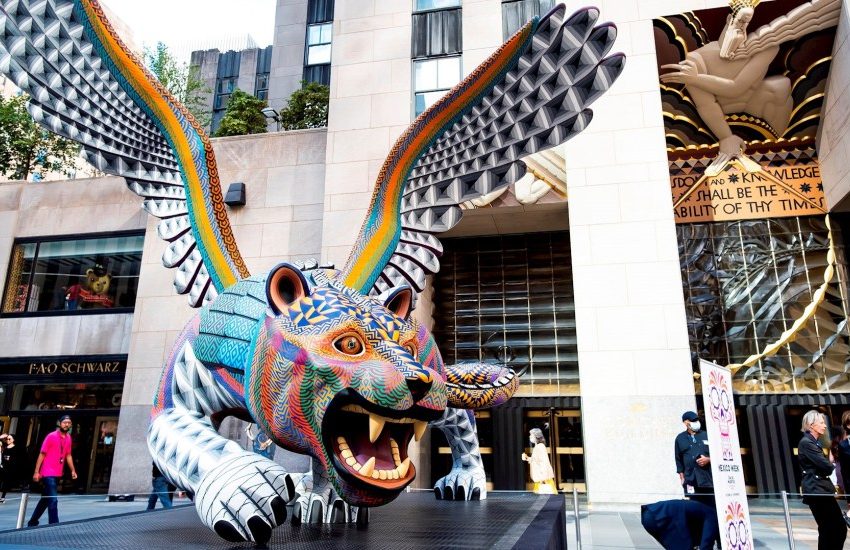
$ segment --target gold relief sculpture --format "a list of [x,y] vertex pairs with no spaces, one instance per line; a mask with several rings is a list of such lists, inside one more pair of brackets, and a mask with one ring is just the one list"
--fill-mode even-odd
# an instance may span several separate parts
[[731,10],[719,38],[690,52],[679,63],[665,64],[660,68],[673,71],[661,75],[662,84],[684,84],[701,118],[718,140],[719,149],[716,157],[705,172],[711,176],[719,174],[730,160],[744,156],[745,140],[733,132],[725,115],[736,113],[747,113],[764,121],[771,129],[775,137],[781,136],[788,127],[794,106],[791,80],[785,75],[767,76],[769,67],[779,52],[781,44],[819,30],[837,25],[841,4],[840,0],[811,0],[748,35],[747,30],[755,12],[756,0],[735,0],[729,4]]
[[815,145],[831,62],[831,54],[841,7],[840,0],[733,0],[728,7],[665,16],[654,23],[672,193],[678,236],[691,346],[696,355],[732,367],[737,392],[805,392],[846,391],[850,386],[850,341],[845,252],[834,244],[842,241],[825,216],[826,208]]

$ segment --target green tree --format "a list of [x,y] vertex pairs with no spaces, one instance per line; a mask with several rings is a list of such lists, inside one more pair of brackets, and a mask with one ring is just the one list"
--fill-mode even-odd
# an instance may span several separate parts
[[219,137],[263,133],[267,132],[267,120],[261,109],[267,106],[267,103],[237,88],[231,93],[223,116],[215,136]]
[[153,49],[146,48],[144,52],[144,61],[148,68],[166,89],[189,110],[202,127],[209,128],[211,120],[211,112],[208,103],[208,99],[212,91],[200,78],[199,67],[193,66],[178,62],[170,52],[164,43],[158,42]]
[[32,173],[40,179],[51,172],[72,176],[76,170],[76,162],[80,148],[76,142],[63,138],[44,129],[35,122],[26,109],[29,97],[23,94],[13,97],[4,97],[0,94],[0,173],[13,180],[26,180]]
[[326,127],[328,117],[329,87],[315,82],[306,83],[302,80],[302,88],[292,93],[285,108],[279,112],[281,127],[286,130]]

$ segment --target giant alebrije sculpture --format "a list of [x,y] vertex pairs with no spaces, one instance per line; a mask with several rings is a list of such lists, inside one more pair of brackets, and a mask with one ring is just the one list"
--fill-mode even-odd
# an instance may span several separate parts
[[[419,438],[429,422],[439,426],[449,435],[455,465],[451,473],[436,484],[438,497],[485,498],[486,492],[471,409],[500,404],[516,390],[518,379],[508,368],[485,364],[444,365],[430,332],[409,317],[427,274],[438,271],[441,246],[435,236],[460,220],[459,204],[514,182],[526,172],[520,157],[560,144],[584,129],[592,117],[588,106],[611,86],[625,64],[622,54],[606,57],[617,33],[613,24],[596,25],[599,11],[588,7],[565,19],[563,5],[524,26],[470,75],[412,123],[392,148],[378,176],[369,210],[344,268],[283,264],[265,274],[250,276],[235,244],[222,199],[213,149],[197,122],[143,67],[118,38],[96,0],[4,0],[0,68],[31,96],[30,112],[44,127],[80,142],[88,161],[101,170],[125,177],[131,189],[143,197],[146,210],[162,219],[158,234],[169,242],[162,263],[177,270],[174,286],[199,310],[178,338],[165,367],[152,412],[148,441],[155,463],[175,485],[193,493],[201,521],[228,540],[268,541],[272,529],[286,520],[286,503],[295,498],[294,520],[316,522],[365,521],[367,507],[390,503],[414,478],[416,471],[406,450],[410,441]],[[296,482],[279,465],[220,436],[215,428],[227,414],[256,423],[278,446],[312,456],[312,473]]]

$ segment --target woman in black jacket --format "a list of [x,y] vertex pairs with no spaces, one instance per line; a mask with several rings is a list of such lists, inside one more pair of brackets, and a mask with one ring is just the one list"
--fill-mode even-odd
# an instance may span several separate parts
[[835,486],[828,476],[834,471],[834,466],[825,456],[819,440],[826,430],[826,425],[823,415],[818,411],[812,410],[803,415],[802,427],[803,435],[798,446],[798,458],[802,473],[802,482],[803,502],[809,505],[818,527],[818,550],[842,550],[847,533],[847,529],[839,506],[835,498]]
[[7,491],[18,487],[21,483],[23,466],[26,459],[25,450],[23,447],[16,445],[14,436],[3,434],[0,438],[0,503],[5,502]]

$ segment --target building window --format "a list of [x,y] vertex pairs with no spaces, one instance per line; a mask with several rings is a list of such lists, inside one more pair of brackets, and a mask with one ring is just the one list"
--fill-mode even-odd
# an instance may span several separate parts
[[412,14],[412,44],[411,57],[415,59],[425,57],[460,54],[462,50],[461,11],[459,7],[451,8]]
[[324,23],[320,24],[307,26],[307,65],[311,65],[330,64],[331,58],[332,23]]
[[835,249],[833,278],[824,284],[830,261],[830,230],[824,218],[817,216],[686,224],[676,225],[691,352],[695,355],[723,365],[742,363],[776,341],[791,328],[818,294],[823,292],[822,299],[807,322],[794,329],[794,338],[776,352],[734,372],[733,381],[735,393],[799,393],[835,391],[847,392],[850,387],[846,366],[850,360],[850,332],[847,328],[850,308],[846,294],[847,261],[840,230],[833,225],[832,232]]
[[461,73],[462,34],[461,29],[461,4],[459,0],[415,0],[412,24],[412,34],[411,55],[413,62],[414,116],[419,115],[432,105],[460,81]]
[[229,100],[230,94],[236,89],[237,81],[237,77],[226,78],[218,79],[216,90],[216,95],[214,107],[215,110],[221,110],[226,109],[227,103]]
[[460,81],[461,69],[461,57],[453,56],[414,61],[414,101],[415,115],[417,116],[423,112]]
[[307,45],[304,75],[304,80],[308,82],[315,82],[329,86],[330,78],[331,48],[332,34],[332,23],[329,22],[307,26]]
[[255,84],[255,95],[258,99],[267,100],[268,96],[268,91],[269,73],[263,73],[261,74],[257,74]]
[[141,232],[82,238],[62,238],[22,239],[15,242],[12,252],[2,309],[3,314],[42,314],[48,312],[76,312],[90,310],[129,312],[134,307],[140,271],[144,236]]
[[541,16],[549,12],[555,6],[555,0],[503,0],[502,4],[503,26],[503,37],[506,39],[512,35],[535,16]]
[[542,233],[450,239],[443,239],[444,251],[439,274],[434,278],[434,335],[446,364],[470,361],[510,365],[516,372],[524,372],[521,387],[526,395],[579,395],[579,383],[573,285],[570,272],[571,258],[568,232]]
[[461,7],[461,0],[415,0],[415,4],[414,8],[416,12],[435,10],[439,10],[449,8]]

